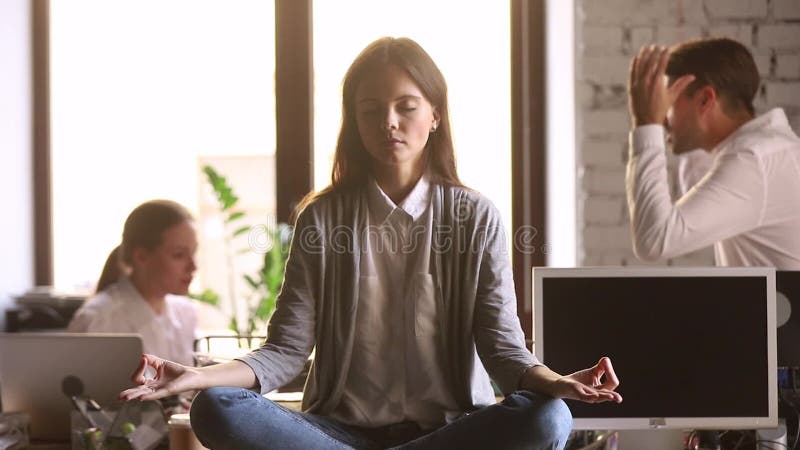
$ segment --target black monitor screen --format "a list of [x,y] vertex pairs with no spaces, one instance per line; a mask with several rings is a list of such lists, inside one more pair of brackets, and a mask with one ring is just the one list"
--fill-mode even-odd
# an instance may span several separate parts
[[590,405],[567,401],[575,418],[694,417],[764,417],[769,415],[767,329],[767,280],[763,277],[705,277],[633,277],[543,278],[542,283],[542,350],[545,364],[557,372],[564,374],[593,365],[601,355],[609,356],[622,382],[618,389],[624,399],[622,404],[611,403]]

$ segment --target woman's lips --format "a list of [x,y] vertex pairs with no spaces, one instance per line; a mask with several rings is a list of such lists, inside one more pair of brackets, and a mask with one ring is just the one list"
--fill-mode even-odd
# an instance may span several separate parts
[[388,138],[384,140],[383,144],[388,147],[396,146],[401,144],[404,142],[400,139],[396,138]]

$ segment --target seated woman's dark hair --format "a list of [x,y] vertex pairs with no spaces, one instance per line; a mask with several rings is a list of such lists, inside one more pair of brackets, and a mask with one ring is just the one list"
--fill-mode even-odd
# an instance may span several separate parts
[[106,261],[100,277],[97,283],[96,292],[102,291],[115,282],[131,267],[133,250],[137,248],[154,249],[162,242],[162,236],[164,231],[173,226],[193,219],[188,210],[178,203],[168,200],[151,200],[136,207],[128,216],[124,225],[121,244],[110,253]]

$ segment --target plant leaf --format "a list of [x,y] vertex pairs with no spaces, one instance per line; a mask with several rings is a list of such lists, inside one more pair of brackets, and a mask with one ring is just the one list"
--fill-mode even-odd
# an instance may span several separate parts
[[199,293],[190,293],[189,297],[195,300],[215,306],[219,306],[220,296],[214,291],[210,289],[206,289]]
[[237,333],[238,334],[240,334],[240,332],[237,321],[235,317],[232,317],[229,323],[229,324],[228,328]]
[[232,188],[228,184],[226,178],[218,173],[210,165],[205,165],[202,170],[207,176],[209,182],[216,195],[222,211],[226,211],[236,204],[239,199],[233,192]]
[[249,232],[251,228],[249,225],[245,225],[238,228],[233,232],[232,236],[235,237]]
[[250,286],[254,289],[258,289],[260,285],[261,284],[254,279],[254,278],[249,275],[244,275],[243,277]]
[[245,214],[244,212],[239,211],[237,212],[231,213],[227,219],[226,218],[226,223],[229,223],[242,218],[246,215]]

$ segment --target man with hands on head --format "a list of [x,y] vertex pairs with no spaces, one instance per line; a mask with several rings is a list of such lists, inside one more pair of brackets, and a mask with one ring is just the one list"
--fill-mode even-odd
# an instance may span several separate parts
[[[800,140],[792,130],[782,109],[776,108],[756,117],[752,103],[761,82],[750,52],[738,42],[725,38],[707,38],[685,42],[671,48],[652,46],[642,48],[630,65],[629,102],[632,125],[626,183],[634,250],[640,259],[655,260],[685,254],[713,244],[717,266],[771,266],[785,270],[800,270]],[[691,188],[675,202],[671,200],[667,178],[664,133],[677,156],[692,151],[707,152],[709,158],[695,157],[695,161],[711,159],[710,167]]]

